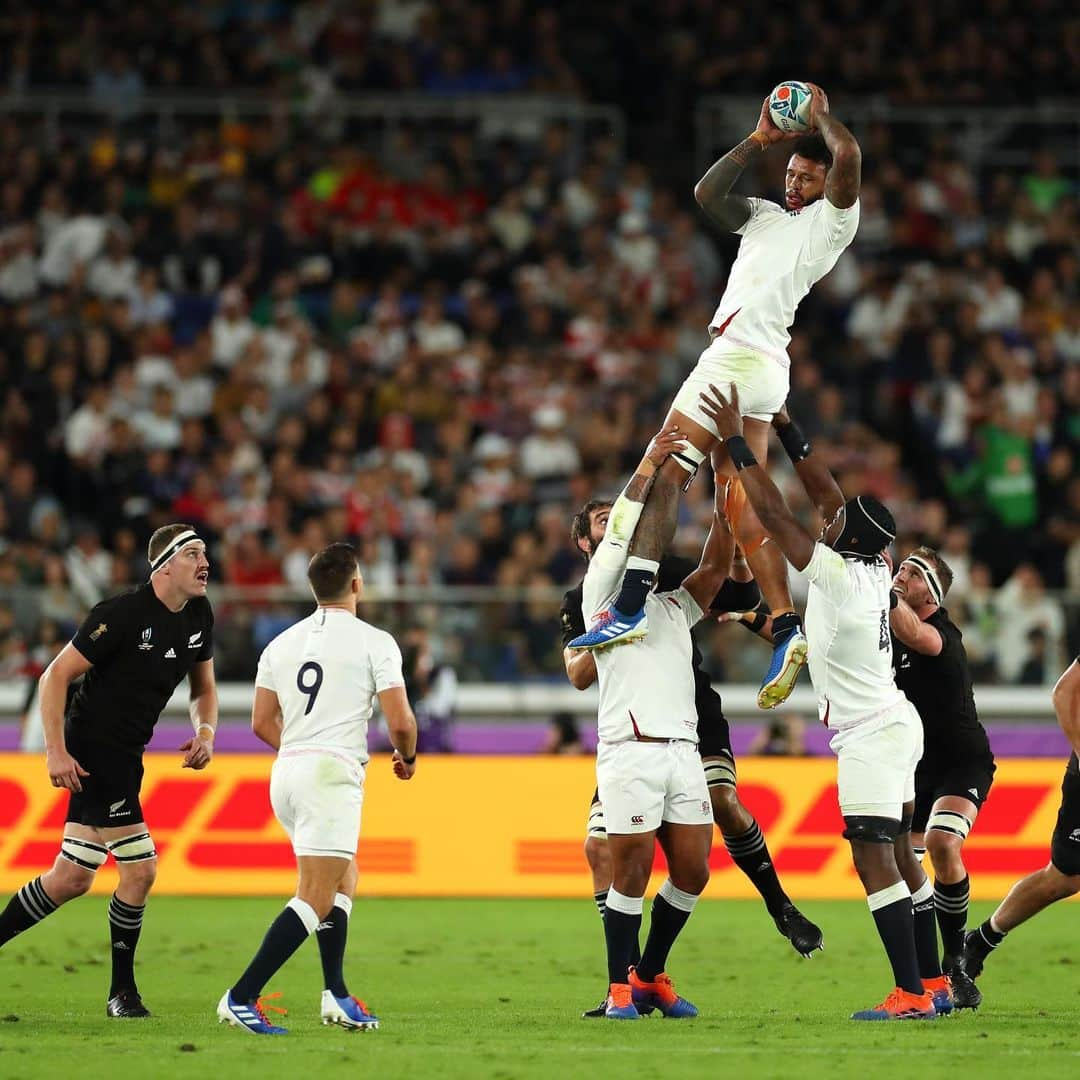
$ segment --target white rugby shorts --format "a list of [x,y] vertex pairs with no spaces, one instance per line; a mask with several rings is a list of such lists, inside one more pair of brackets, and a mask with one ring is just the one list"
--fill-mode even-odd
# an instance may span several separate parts
[[838,795],[841,812],[844,816],[874,816],[901,820],[903,805],[915,798],[914,774],[923,752],[923,728],[918,712],[912,704],[905,699],[874,717],[834,733],[829,745],[838,757]]
[[673,407],[717,436],[716,423],[700,408],[699,393],[708,393],[710,382],[727,397],[732,381],[737,386],[741,415],[769,423],[786,401],[789,389],[789,368],[773,357],[717,337],[708,346],[674,398]]
[[597,755],[598,790],[608,834],[629,834],[656,831],[663,822],[694,825],[712,825],[712,807],[704,770],[697,745],[689,741],[680,740],[667,743],[632,741],[599,744]]
[[303,749],[294,751],[284,750],[276,760],[271,773],[270,796],[274,813],[291,840],[296,856],[336,856],[352,859],[356,853],[360,828],[363,796],[364,769],[360,762],[332,750]]

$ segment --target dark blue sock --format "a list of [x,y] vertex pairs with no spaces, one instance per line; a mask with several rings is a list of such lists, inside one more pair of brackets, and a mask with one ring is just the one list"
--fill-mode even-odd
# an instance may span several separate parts
[[644,607],[645,601],[655,582],[655,571],[650,569],[626,569],[621,590],[613,604],[613,608],[621,614],[628,616],[636,614]]

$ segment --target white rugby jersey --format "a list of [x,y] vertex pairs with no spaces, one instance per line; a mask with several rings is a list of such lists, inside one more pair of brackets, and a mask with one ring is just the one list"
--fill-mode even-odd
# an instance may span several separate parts
[[818,699],[819,717],[832,731],[850,727],[906,699],[896,685],[892,668],[892,649],[889,625],[889,599],[892,575],[883,557],[872,563],[846,558],[819,541],[804,572],[810,584],[804,618],[810,676]]
[[338,608],[318,608],[315,612],[278,635],[266,646],[259,661],[255,685],[272,691],[278,696],[283,718],[281,749],[333,749],[357,756],[362,763],[368,761],[367,732],[375,694],[404,684],[400,649],[391,635]]
[[789,363],[786,351],[796,308],[814,284],[832,269],[842,252],[853,240],[859,223],[859,201],[846,210],[835,207],[824,196],[800,211],[790,211],[771,201],[750,197],[751,216],[736,232],[743,237],[723,295],[708,329],[714,334],[722,331],[724,339],[772,356],[785,366]]
[[[630,741],[640,736],[698,741],[695,697],[696,687],[692,663],[692,642],[690,630],[704,615],[689,592],[680,588],[671,592],[648,594],[645,605],[648,624],[648,636],[630,643],[595,652],[599,688],[598,737],[603,744]],[[604,597],[595,605],[596,597],[590,597],[588,574],[583,592],[583,613],[588,624],[614,597]]]

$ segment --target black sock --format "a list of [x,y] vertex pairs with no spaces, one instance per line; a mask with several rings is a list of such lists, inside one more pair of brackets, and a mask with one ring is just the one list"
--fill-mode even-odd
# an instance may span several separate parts
[[609,893],[604,918],[604,925],[607,950],[609,983],[625,984],[628,980],[628,970],[633,962],[633,956],[640,929],[642,918],[640,911],[636,913],[630,913],[619,910],[612,906],[612,901],[621,906],[635,906],[632,898],[623,897],[612,889]]
[[137,990],[134,973],[135,952],[140,935],[145,906],[134,906],[122,901],[114,894],[110,901],[108,912],[111,940],[112,970],[112,980],[109,993],[110,998],[123,990]]
[[664,972],[670,950],[689,918],[697,898],[681,892],[667,882],[653,900],[649,933],[640,961],[636,967],[638,975],[645,982],[652,982],[657,975]]
[[962,956],[970,890],[969,878],[965,876],[961,881],[950,884],[935,882],[934,899],[937,921],[940,929],[943,952],[950,961],[958,960]]
[[608,890],[602,890],[604,891],[594,893],[594,901],[601,917],[603,919],[605,912],[606,903],[608,894]]
[[[231,991],[233,1000],[239,1003],[249,1003],[256,1000],[270,977],[283,966],[317,926],[317,917],[308,926],[293,906],[295,899],[277,917],[269,928],[258,951],[248,967]],[[312,909],[305,904],[305,908],[314,915]]]
[[[606,911],[606,904],[608,893],[608,889],[601,892],[594,893],[594,901],[603,921]],[[641,954],[639,938],[635,935],[630,957],[630,965],[636,967],[639,962]]]
[[[978,929],[979,938],[974,941],[980,946],[985,943],[987,953],[998,947],[1002,943],[1006,936],[1006,932],[997,931],[992,927],[991,920],[988,919],[982,923]],[[979,937],[983,940],[980,943]]]
[[[912,900],[907,896],[871,910],[881,939],[891,964],[895,985],[909,992],[919,994],[923,993],[915,944]],[[877,894],[871,894],[870,901]]]
[[644,607],[645,600],[652,588],[655,581],[656,569],[627,569],[624,573],[621,589],[612,606],[616,611],[627,616],[635,614]]
[[916,951],[921,979],[929,981],[940,977],[942,973],[939,957],[937,931],[934,909],[934,893],[927,879],[921,888],[912,896],[913,910],[913,923]]
[[343,963],[347,940],[349,912],[336,902],[326,920],[318,925],[317,937],[324,979],[324,987],[337,997],[349,997],[343,975]]
[[788,612],[773,618],[772,627],[772,634],[774,643],[779,643],[781,639],[787,636],[790,632],[801,629],[802,625],[801,617],[795,612]]
[[724,844],[732,859],[738,867],[749,879],[761,895],[770,914],[775,918],[789,899],[782,889],[767,847],[765,839],[756,820],[752,820],[750,828],[741,834],[729,837],[723,834]]
[[57,910],[58,905],[54,903],[42,887],[41,878],[37,877],[20,888],[12,897],[0,916],[0,946]]

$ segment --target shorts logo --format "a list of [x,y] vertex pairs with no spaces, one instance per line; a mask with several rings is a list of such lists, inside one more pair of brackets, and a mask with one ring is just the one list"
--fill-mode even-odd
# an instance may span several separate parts
[[140,651],[147,651],[153,648],[153,645],[151,641],[152,633],[152,628],[148,627],[143,630],[141,634],[141,641],[138,647]]
[[1072,830],[1069,836],[1069,841],[1080,843],[1080,828]]
[[642,825],[644,822],[644,815],[632,815],[630,821],[632,825]]
[[709,802],[703,799],[701,805],[702,809],[702,813],[709,815],[711,814],[711,807]]
[[127,812],[121,809],[126,802],[126,797],[109,805],[109,817],[119,816]]
[[105,623],[101,623],[89,635],[90,640],[96,642],[101,636],[107,632],[107,626]]
[[188,644],[188,648],[197,648],[201,643],[202,631],[199,631],[189,637]]
[[979,794],[978,790],[975,788],[969,788],[968,790],[971,795],[978,798]]
[[164,658],[169,659],[176,659],[176,654],[174,649],[170,647],[164,655]]

